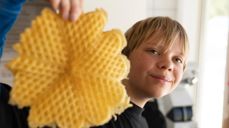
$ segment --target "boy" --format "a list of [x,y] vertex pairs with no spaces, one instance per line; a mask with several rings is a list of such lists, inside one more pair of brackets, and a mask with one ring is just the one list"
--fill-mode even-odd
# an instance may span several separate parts
[[153,18],[149,18],[138,22],[134,25],[125,33],[127,41],[127,45],[123,52],[128,58],[130,62],[130,71],[127,79],[123,80],[123,84],[125,85],[127,92],[134,107],[129,108],[122,113],[116,120],[112,120],[103,126],[99,126],[102,128],[146,128],[148,127],[144,117],[142,115],[144,105],[152,98],[159,98],[163,96],[168,94],[175,89],[181,80],[186,65],[188,48],[188,41],[186,33],[182,26],[178,22],[171,19],[167,17],[157,17]]

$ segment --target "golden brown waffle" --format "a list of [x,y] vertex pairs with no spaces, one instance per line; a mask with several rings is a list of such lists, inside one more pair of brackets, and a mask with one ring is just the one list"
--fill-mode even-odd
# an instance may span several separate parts
[[48,9],[44,9],[41,15],[34,20],[31,27],[21,34],[20,41],[14,47],[19,54],[19,56],[7,65],[14,74],[14,84],[12,89],[10,102],[21,107],[30,106],[29,118],[28,119],[30,127],[37,127],[57,125],[62,128],[80,128],[100,125],[105,123],[111,119],[111,117],[124,111],[129,106],[129,98],[126,93],[125,88],[121,83],[121,80],[126,77],[129,70],[129,62],[121,53],[122,48],[127,44],[123,34],[118,30],[114,30],[103,32],[104,26],[107,20],[107,16],[104,10],[98,8],[96,11],[82,14],[76,22],[65,21],[52,11]]

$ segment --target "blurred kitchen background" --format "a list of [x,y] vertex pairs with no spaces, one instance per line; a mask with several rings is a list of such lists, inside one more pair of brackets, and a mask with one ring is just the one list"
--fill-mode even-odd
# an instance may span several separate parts
[[[105,29],[118,28],[124,32],[137,21],[150,16],[168,16],[180,22],[184,27],[188,33],[190,44],[190,51],[188,67],[183,80],[179,88],[172,94],[162,99],[158,99],[158,104],[166,120],[168,128],[229,128],[229,44],[229,0],[114,0],[84,0],[84,12],[90,11],[100,7],[105,9],[108,13],[108,23]],[[8,34],[6,46],[4,50],[3,58],[0,63],[0,81],[11,85],[13,79],[11,73],[3,66],[10,60],[16,55],[11,46],[18,41],[20,33],[27,27],[30,26],[31,20],[36,17],[44,6],[48,6],[47,2],[43,0],[33,0],[26,3],[12,30]],[[175,119],[168,118],[169,112],[172,112]]]

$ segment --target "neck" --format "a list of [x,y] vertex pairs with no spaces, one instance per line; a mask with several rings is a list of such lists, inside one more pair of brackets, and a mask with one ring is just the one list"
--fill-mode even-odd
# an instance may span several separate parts
[[[140,99],[132,98],[130,95],[130,101],[132,102],[136,105],[142,108],[143,108],[148,100],[143,100],[145,101],[141,100],[138,100]],[[129,95],[129,94],[128,93],[128,95]]]
[[145,106],[145,105],[151,98],[146,97],[145,95],[141,93],[138,89],[132,89],[134,88],[130,86],[132,85],[126,84],[125,83],[127,93],[130,98],[130,101],[137,105],[138,106],[142,108]]

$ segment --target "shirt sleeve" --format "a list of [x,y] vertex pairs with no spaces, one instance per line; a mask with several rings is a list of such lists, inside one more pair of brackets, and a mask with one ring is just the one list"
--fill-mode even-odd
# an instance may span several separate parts
[[113,119],[111,120],[107,123],[103,125],[95,127],[90,127],[93,128],[122,128],[117,126],[119,124],[115,123],[114,119]]
[[9,31],[16,19],[21,10],[22,6],[25,2],[25,0],[1,0],[0,5],[0,56],[1,58],[4,46],[6,35],[8,31]]
[[93,128],[130,128],[131,127],[129,122],[128,124],[128,119],[122,118],[125,116],[121,115],[120,117],[120,114],[117,118],[117,119],[112,118],[112,119],[103,125],[95,127],[90,127]]
[[17,106],[15,106],[8,104],[9,100],[9,95],[11,88],[11,87],[5,84],[1,83],[0,84],[0,128],[28,128],[27,121],[28,112],[28,108],[19,109]]

